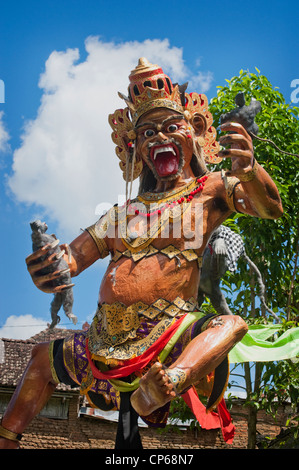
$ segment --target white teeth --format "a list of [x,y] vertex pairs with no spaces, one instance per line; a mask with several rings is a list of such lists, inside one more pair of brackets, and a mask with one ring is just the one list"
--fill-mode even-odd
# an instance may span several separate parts
[[157,148],[154,152],[154,160],[156,160],[157,156],[159,153],[168,152],[172,152],[174,156],[175,154],[176,156],[176,153],[173,147],[171,146],[164,146],[166,147],[161,147]]

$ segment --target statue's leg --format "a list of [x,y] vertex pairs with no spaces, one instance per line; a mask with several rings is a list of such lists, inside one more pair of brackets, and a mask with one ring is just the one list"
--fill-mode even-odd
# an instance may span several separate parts
[[[49,360],[49,343],[44,343],[36,345],[33,349],[32,355],[27,367],[15,391],[2,419],[1,425],[4,429],[4,435],[6,429],[12,433],[21,434],[45,405],[54,391],[57,385],[53,380]],[[0,449],[9,448],[19,448],[18,442],[0,436]]]
[[221,315],[233,315],[233,314],[229,308],[224,295],[220,288],[219,283],[217,286],[215,283],[213,291],[210,295],[210,300],[215,310]]
[[60,316],[59,318],[58,313],[62,305],[63,297],[62,298],[62,293],[56,293],[51,303],[51,315],[52,321],[50,327],[50,328],[54,328],[60,321]]
[[144,416],[148,415],[168,402],[191,385],[196,383],[205,376],[216,369],[221,363],[235,344],[242,339],[248,329],[246,323],[238,316],[219,316],[211,321],[206,330],[201,333],[192,340],[183,351],[179,358],[168,368],[164,369],[161,363],[155,363],[152,367],[141,379],[139,388],[132,394],[131,401],[132,405],[139,415]]

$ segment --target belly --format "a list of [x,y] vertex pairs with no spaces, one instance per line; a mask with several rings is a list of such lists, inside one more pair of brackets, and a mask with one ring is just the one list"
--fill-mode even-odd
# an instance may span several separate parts
[[132,259],[122,258],[115,263],[114,262],[109,265],[102,281],[99,294],[99,303],[112,303],[117,301],[129,305],[141,301],[150,305],[160,298],[170,301],[172,301],[178,296],[186,300],[192,297],[197,298],[197,292],[199,280],[199,269],[196,261],[188,262],[180,258],[180,262],[175,258],[171,260],[160,254],[141,259],[137,264]]

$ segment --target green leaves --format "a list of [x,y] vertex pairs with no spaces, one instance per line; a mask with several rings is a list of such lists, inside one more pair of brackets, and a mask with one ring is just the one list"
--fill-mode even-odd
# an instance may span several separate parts
[[[299,314],[298,308],[295,304],[294,291],[291,286],[298,238],[298,223],[299,187],[298,183],[299,169],[299,158],[282,154],[268,143],[254,140],[255,152],[255,157],[271,176],[278,188],[283,203],[284,215],[278,220],[262,220],[239,214],[233,216],[224,223],[243,236],[247,253],[262,273],[266,287],[267,299],[272,309],[277,308],[283,317],[288,312],[293,317]],[[244,92],[247,106],[253,98],[260,101],[263,110],[256,116],[256,121],[259,126],[259,136],[273,141],[281,149],[288,152],[299,153],[299,108],[286,103],[283,96],[256,67],[257,74],[244,70],[240,70],[240,75],[226,80],[227,85],[218,87],[217,96],[211,100],[210,109],[214,117],[214,125],[218,128],[221,114],[235,108],[234,98],[238,92]],[[233,300],[232,309],[240,311],[244,311],[249,299],[245,294],[239,296],[238,289],[250,291],[248,267],[240,262],[240,270],[234,277],[230,296]],[[228,166],[227,162],[223,161],[218,168],[224,168]],[[257,308],[256,314],[262,315],[261,309]],[[249,309],[247,314],[251,314],[256,309]]]
[[[226,225],[243,237],[247,254],[256,265],[261,273],[265,287],[265,299],[267,304],[282,320],[282,332],[297,325],[299,316],[299,285],[297,272],[299,243],[298,225],[299,187],[299,158],[284,155],[268,143],[254,140],[255,157],[271,176],[277,186],[283,203],[284,213],[279,220],[263,220],[242,214],[235,214],[225,221]],[[234,99],[238,92],[244,92],[247,106],[253,97],[261,102],[262,110],[256,117],[256,121],[259,126],[259,136],[273,141],[281,149],[288,152],[299,153],[299,108],[286,103],[283,96],[256,67],[256,74],[240,69],[240,75],[226,80],[226,85],[217,87],[217,96],[212,99],[209,108],[213,115],[215,129],[220,125],[220,115],[235,108]],[[299,381],[298,364],[290,360],[285,361],[260,363],[246,363],[235,366],[244,372],[245,388],[240,381],[240,374],[231,374],[230,384],[247,392],[245,406],[254,411],[263,409],[274,417],[279,406],[286,401],[295,409],[299,400]],[[261,303],[258,296],[259,291],[256,275],[245,260],[240,258],[237,273],[228,273],[222,283],[222,288],[225,293],[228,304],[233,313],[242,315],[249,324],[267,324],[273,321]],[[178,419],[184,420],[193,419],[183,400],[175,400],[171,405],[171,415],[174,422]],[[208,301],[201,306],[208,313],[214,311],[213,306]],[[295,437],[298,430],[298,425],[289,428]],[[225,160],[218,165],[218,169],[228,168]],[[254,448],[256,442],[250,442],[251,435],[248,446]],[[199,425],[193,420],[194,426]],[[237,375],[238,381],[233,381]]]
[[[243,237],[247,254],[256,265],[261,273],[265,287],[265,299],[268,306],[280,317],[284,329],[298,325],[299,311],[298,253],[299,191],[299,157],[285,155],[268,143],[254,140],[255,157],[270,175],[276,184],[280,194],[284,210],[283,216],[277,220],[263,220],[240,214],[234,214],[224,223]],[[211,100],[210,109],[214,117],[214,127],[219,127],[221,115],[235,108],[234,99],[238,92],[244,92],[247,106],[253,98],[261,102],[262,110],[255,119],[259,127],[259,137],[273,141],[282,151],[299,154],[299,108],[286,103],[283,96],[256,67],[256,74],[241,70],[239,75],[226,81],[226,85],[218,87],[217,96]],[[245,406],[258,410],[263,409],[274,417],[279,406],[286,400],[295,408],[299,400],[299,381],[298,364],[291,361],[243,364],[246,395]],[[244,260],[240,259],[237,272],[226,276],[222,283],[222,288],[225,293],[228,304],[233,313],[243,316],[248,323],[265,323],[273,321],[258,298],[258,287],[256,275]],[[248,446],[254,448],[255,444],[249,434]],[[218,169],[227,168],[227,162],[223,160]],[[298,432],[298,426],[289,427],[293,434]],[[242,388],[239,378],[237,387]],[[233,374],[230,380],[234,384]],[[255,424],[251,423],[249,428]]]

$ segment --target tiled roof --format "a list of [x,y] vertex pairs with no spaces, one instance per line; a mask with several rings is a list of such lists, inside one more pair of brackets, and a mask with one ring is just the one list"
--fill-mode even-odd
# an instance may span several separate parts
[[36,343],[44,342],[47,341],[51,341],[55,339],[65,338],[75,332],[77,332],[80,330],[76,330],[57,328],[48,328],[44,330],[31,337],[28,341],[32,341]]
[[[18,383],[25,370],[26,367],[30,359],[32,348],[37,344],[41,342],[46,342],[55,339],[63,338],[72,334],[74,330],[54,328],[55,329],[46,329],[35,335],[27,340],[21,340],[2,338],[2,345],[0,357],[0,387],[15,387]],[[63,390],[68,391],[72,388],[63,384],[59,384],[57,388],[59,390]]]
[[35,343],[29,340],[23,341],[25,340],[2,339],[2,349],[3,353],[1,358],[0,369],[0,386],[16,386],[21,376],[24,371],[29,360],[30,359],[31,351]]

